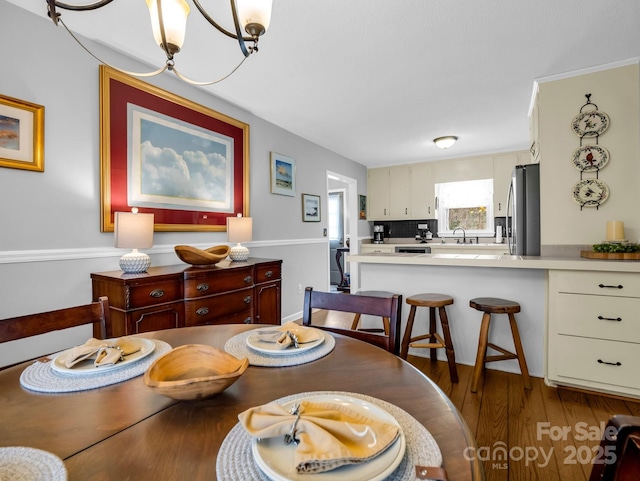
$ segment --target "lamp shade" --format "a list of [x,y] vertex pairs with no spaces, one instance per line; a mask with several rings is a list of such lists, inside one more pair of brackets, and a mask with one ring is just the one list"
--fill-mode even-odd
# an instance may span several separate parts
[[158,11],[158,3],[161,3],[162,19],[167,46],[174,53],[178,52],[182,47],[185,39],[187,18],[190,12],[190,8],[185,0],[145,0],[149,9],[154,38],[157,44],[162,48],[163,43]]
[[154,224],[154,215],[134,212],[115,212],[115,226],[114,235],[115,247],[122,248],[149,248],[153,246]]
[[272,0],[237,0],[238,15],[241,26],[251,35],[261,35],[266,32],[270,24],[272,8]]
[[227,229],[228,241],[238,243],[247,242],[252,240],[252,218],[248,217],[227,217]]

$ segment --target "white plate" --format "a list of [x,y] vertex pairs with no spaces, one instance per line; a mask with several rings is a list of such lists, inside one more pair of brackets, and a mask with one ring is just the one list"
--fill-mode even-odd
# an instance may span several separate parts
[[572,130],[580,137],[595,137],[603,134],[608,129],[610,122],[608,115],[606,113],[596,110],[591,110],[589,111],[581,112],[572,120],[571,125]]
[[55,455],[49,452],[38,449],[25,447],[5,447],[0,449],[0,479],[20,481],[63,481],[67,480],[67,472],[63,461]]
[[[295,445],[285,445],[282,437],[252,440],[252,454],[258,466],[271,480],[279,481],[380,481],[388,477],[398,467],[404,456],[406,445],[404,434],[401,429],[397,440],[382,453],[370,461],[360,464],[346,465],[324,473],[306,474],[300,474],[296,472],[294,459]],[[315,396],[290,402],[282,406],[288,409],[296,402],[305,400],[315,402],[330,402],[344,405],[358,413],[374,419],[399,426],[398,422],[385,410],[375,405],[360,399],[345,396],[328,394]]]
[[[269,342],[258,340],[259,333],[253,333],[247,337],[246,344],[251,348],[259,352],[271,355],[280,355],[284,356],[289,355],[295,355],[315,348],[324,342],[324,335],[321,330],[313,328],[308,328],[318,332],[321,337],[318,340],[306,343],[299,344],[298,348],[291,347],[284,349],[277,349],[274,342]],[[276,327],[274,331],[279,330]]]
[[578,148],[573,152],[572,159],[574,166],[581,171],[590,172],[599,170],[606,166],[610,157],[608,150],[598,145],[587,145]]
[[595,179],[584,179],[575,184],[572,193],[574,200],[583,207],[597,207],[606,201],[609,196],[609,187],[602,181]]
[[138,361],[150,355],[155,350],[155,343],[150,339],[129,337],[132,342],[139,342],[141,347],[140,350],[125,357],[125,360],[112,365],[97,367],[94,366],[94,359],[87,359],[77,364],[71,368],[66,368],[64,361],[70,350],[62,352],[55,358],[51,364],[53,370],[64,374],[83,375],[93,375],[110,371],[122,368]]

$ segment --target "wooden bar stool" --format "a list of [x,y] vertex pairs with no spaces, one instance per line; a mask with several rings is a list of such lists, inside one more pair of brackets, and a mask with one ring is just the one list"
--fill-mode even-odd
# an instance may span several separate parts
[[[389,336],[389,317],[382,317],[383,323],[383,328],[363,328],[357,329],[360,322],[361,314],[356,312],[352,323],[351,330],[359,330],[367,332],[384,332],[385,335]],[[391,298],[396,294],[388,291],[359,291],[351,295],[359,295],[376,297]]]
[[[478,384],[486,362],[498,361],[512,359],[517,359],[519,364],[524,383],[525,389],[532,389],[531,382],[522,346],[516,321],[514,314],[520,312],[521,308],[518,302],[497,298],[483,297],[470,300],[470,307],[483,312],[482,322],[480,330],[478,349],[476,361],[473,374],[471,392],[477,392]],[[509,319],[514,344],[516,353],[513,353],[488,341],[489,331],[492,314],[507,314]],[[487,356],[487,346],[503,354]]]
[[[445,349],[447,358],[451,381],[457,383],[458,377],[455,359],[455,353],[450,333],[448,317],[445,306],[453,304],[454,301],[452,297],[446,295],[434,293],[424,293],[415,295],[407,298],[405,302],[411,306],[406,328],[401,345],[401,351],[400,356],[406,361],[409,347],[418,348],[430,348],[430,358],[433,362],[437,360],[436,349],[441,348]],[[412,337],[412,331],[417,307],[429,307],[429,334]],[[436,309],[438,309],[439,316],[444,338],[441,337],[436,328]],[[429,343],[419,342],[428,339]]]

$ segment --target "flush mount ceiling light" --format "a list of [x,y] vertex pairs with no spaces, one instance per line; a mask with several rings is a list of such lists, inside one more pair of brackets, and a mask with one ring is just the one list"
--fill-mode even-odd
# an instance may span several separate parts
[[[135,73],[112,67],[117,70],[136,77],[148,77],[157,75],[167,70],[174,72],[180,79],[194,85],[209,85],[222,81],[234,73],[251,54],[258,51],[258,40],[268,29],[271,16],[272,0],[230,0],[231,9],[235,32],[230,32],[221,26],[207,13],[198,0],[191,0],[197,9],[208,22],[220,32],[229,37],[237,40],[244,57],[240,63],[227,75],[214,81],[200,82],[191,80],[180,74],[175,68],[174,55],[182,48],[186,32],[186,23],[190,8],[186,0],[145,0],[150,12],[152,27],[155,41],[165,53],[167,59],[165,65],[158,70],[146,73]],[[80,46],[101,63],[107,64],[90,52],[70,30],[62,20],[56,9],[62,9],[74,11],[85,11],[98,9],[112,2],[114,0],[100,0],[90,4],[80,5],[73,5],[54,0],[46,0],[48,5],[48,15],[56,26],[60,23]],[[249,35],[243,37],[242,28]]]
[[434,142],[439,148],[443,149],[446,149],[450,147],[458,140],[458,136],[442,136],[444,137],[439,137],[435,139],[434,138]]

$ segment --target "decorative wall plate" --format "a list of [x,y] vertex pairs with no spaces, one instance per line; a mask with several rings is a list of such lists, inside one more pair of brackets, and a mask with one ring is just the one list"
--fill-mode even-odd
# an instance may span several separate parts
[[583,207],[597,207],[606,201],[609,196],[609,187],[602,181],[595,179],[584,179],[575,184],[572,194],[575,201]]
[[579,113],[573,120],[571,124],[572,129],[579,137],[593,137],[601,135],[608,129],[610,122],[608,115],[606,113],[596,110],[587,111]]
[[578,170],[588,172],[600,170],[609,162],[610,155],[607,149],[597,145],[587,145],[577,148],[572,155],[572,161],[574,165]]

